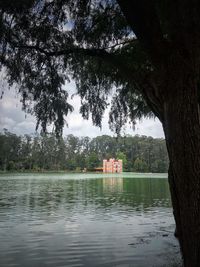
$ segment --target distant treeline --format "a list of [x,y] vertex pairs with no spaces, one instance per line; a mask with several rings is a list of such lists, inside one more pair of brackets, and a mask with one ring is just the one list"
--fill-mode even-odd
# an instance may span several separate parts
[[4,129],[4,132],[0,133],[0,170],[7,171],[28,171],[59,170],[80,171],[85,168],[88,170],[94,170],[94,168],[102,166],[102,160],[113,157],[123,160],[124,171],[147,172],[167,172],[168,166],[168,158],[164,139],[155,139],[151,137],[137,135],[133,136],[127,135],[123,137],[112,137],[107,135],[99,136],[94,138],[84,137],[78,137],[71,135],[61,138],[56,138],[55,134],[37,135],[27,135],[19,136]]

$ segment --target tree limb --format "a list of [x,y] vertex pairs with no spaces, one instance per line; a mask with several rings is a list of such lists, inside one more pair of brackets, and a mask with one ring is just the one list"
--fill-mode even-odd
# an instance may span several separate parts
[[[117,54],[105,51],[104,49],[99,49],[91,48],[91,49],[76,47],[76,46],[69,48],[63,49],[56,51],[49,51],[40,47],[37,45],[15,45],[16,48],[21,49],[35,50],[43,54],[48,58],[52,57],[67,56],[71,54],[81,55],[86,56],[99,58],[108,63],[119,70],[118,74],[123,80],[131,83],[134,89],[141,93],[148,104],[151,102],[151,107],[155,115],[161,120],[161,108],[159,104],[158,99],[155,94],[154,86],[152,84],[150,79],[143,73],[142,78],[140,73],[138,73],[131,68],[124,59],[124,58]],[[160,110],[157,109],[156,106],[160,107]],[[151,100],[149,103],[149,98]]]
[[121,57],[113,52],[107,52],[107,51],[103,49],[89,48],[82,48],[74,46],[74,47],[63,49],[56,51],[49,51],[40,47],[37,45],[18,45],[14,44],[15,48],[21,49],[34,50],[39,52],[47,57],[51,57],[68,56],[73,54],[99,58],[110,64],[114,67],[118,69],[120,74],[124,79],[132,82],[135,83],[136,73],[134,73],[133,69],[128,66],[127,65]]

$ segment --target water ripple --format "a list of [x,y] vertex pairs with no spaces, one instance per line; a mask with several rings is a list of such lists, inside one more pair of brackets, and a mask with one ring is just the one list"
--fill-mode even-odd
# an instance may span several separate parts
[[173,236],[174,223],[172,213],[167,180],[163,178],[152,179],[148,178],[132,178],[129,173],[126,178],[119,176],[115,177],[98,175],[73,175],[69,176],[41,175],[21,175],[0,177],[0,235],[1,239],[0,248],[0,267],[16,266],[25,267],[53,266],[90,267],[101,266],[105,267],[120,266],[146,267],[148,262],[149,267],[161,267],[176,260],[180,261],[178,246]]

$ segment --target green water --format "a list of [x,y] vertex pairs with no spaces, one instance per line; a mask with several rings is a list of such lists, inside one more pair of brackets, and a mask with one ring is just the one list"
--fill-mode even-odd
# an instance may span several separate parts
[[125,266],[144,267],[148,266],[169,267],[180,262],[180,256],[177,242],[173,235],[174,223],[166,174],[142,174],[125,173],[117,175],[107,174],[12,174],[0,175],[0,266],[20,266],[24,267],[35,266],[69,266],[73,267],[82,266],[88,267],[103,266]]

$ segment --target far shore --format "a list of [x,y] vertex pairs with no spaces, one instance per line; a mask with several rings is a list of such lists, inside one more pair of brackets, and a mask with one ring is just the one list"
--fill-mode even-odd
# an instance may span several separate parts
[[0,174],[18,173],[39,173],[37,174],[44,173],[70,173],[75,173],[82,174],[80,173],[86,174],[84,173],[93,174],[118,174],[127,173],[144,174],[166,174],[168,173],[160,172],[139,172],[129,171],[125,171],[121,173],[107,173],[96,171],[92,171],[90,170],[85,172],[81,171],[73,170],[9,170],[11,171],[5,170],[7,171],[0,170]]

